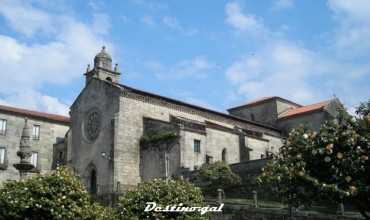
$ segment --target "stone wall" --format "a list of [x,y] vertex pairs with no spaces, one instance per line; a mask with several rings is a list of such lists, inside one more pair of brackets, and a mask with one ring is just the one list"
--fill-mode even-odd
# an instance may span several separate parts
[[[237,120],[209,113],[199,111],[195,109],[185,109],[189,107],[181,107],[161,99],[156,100],[156,98],[142,96],[136,93],[124,90],[119,103],[119,110],[117,122],[117,137],[115,141],[114,160],[114,166],[116,171],[114,173],[114,182],[120,182],[123,187],[129,188],[135,185],[141,181],[140,172],[140,139],[144,132],[143,123],[143,118],[150,118],[167,122],[171,122],[172,117],[178,117],[196,124],[203,125],[206,127],[205,133],[190,129],[180,129],[180,168],[187,168],[191,170],[200,166],[206,161],[206,155],[212,156],[214,161],[221,160],[222,155],[222,151],[225,147],[227,154],[227,163],[236,163],[240,161],[239,137],[235,130],[236,126],[260,132],[263,137],[260,139],[255,139],[251,146],[256,149],[255,152],[257,156],[265,152],[265,148],[269,146],[270,138],[273,144],[277,143],[275,139],[279,136],[279,132],[273,129],[269,129],[263,126],[259,126],[252,124],[243,123]],[[194,152],[194,139],[200,140],[201,144],[201,153]],[[278,144],[275,148],[279,148],[282,144]],[[211,122],[212,126],[208,126]],[[264,135],[269,138],[267,140]],[[264,149],[262,153],[260,149]]]
[[324,111],[313,111],[315,112],[311,112],[304,114],[298,116],[300,117],[295,117],[283,118],[278,120],[278,126],[284,133],[286,135],[288,134],[290,130],[300,125],[304,125],[309,127],[315,130],[319,130],[319,129],[321,125],[324,121],[332,119],[331,115]]
[[353,214],[353,213],[345,215],[344,216],[335,214],[323,213],[308,211],[303,211],[293,212],[293,213],[286,209],[278,208],[254,208],[246,205],[225,204],[222,214],[212,214],[210,218],[212,220],[285,220],[289,219],[293,220],[360,220],[365,219],[358,214]]
[[280,98],[272,98],[265,101],[258,103],[239,107],[229,110],[230,115],[234,115],[258,122],[265,123],[276,127],[276,121],[279,115],[284,112],[290,109],[297,107],[297,105]]
[[[255,208],[248,205],[239,205],[226,203],[221,213],[215,213],[211,214],[211,220],[284,220],[288,219],[295,220],[360,220],[364,219],[359,213],[349,212],[343,215],[339,214],[335,214],[336,211],[334,210],[326,212],[318,212],[306,210],[292,212],[286,208]],[[212,202],[213,207],[216,204]]]
[[[168,177],[178,174],[176,173],[180,167],[180,147],[178,137],[170,140],[163,140],[157,143],[141,143],[140,150],[140,173],[142,181],[147,181],[154,178],[163,177]],[[147,135],[154,134],[159,135],[164,133],[162,132],[173,132],[178,135],[179,129],[177,125],[171,123],[148,118],[144,118],[143,122],[144,124],[144,134]],[[166,168],[166,156],[167,158],[167,166]]]
[[[231,163],[241,162],[240,130],[248,138],[244,140],[246,146],[254,149],[252,159],[259,158],[272,144],[277,150],[282,144],[275,140],[280,136],[279,130],[251,122],[251,123],[219,113],[200,109],[163,98],[159,98],[154,95],[143,94],[139,91],[132,91],[123,86],[112,84],[96,79],[92,79],[78,97],[71,107],[71,114],[72,126],[71,131],[72,137],[67,139],[71,142],[71,150],[67,152],[71,164],[81,176],[85,184],[89,187],[90,171],[97,170],[97,185],[112,187],[118,185],[124,190],[131,188],[141,181],[158,176],[163,176],[163,152],[148,151],[142,152],[140,146],[140,140],[144,132],[144,119],[149,118],[171,124],[176,124],[180,127],[178,143],[170,153],[170,173],[173,174],[182,169],[193,169],[199,167],[206,162],[206,155],[212,157],[214,161],[221,160],[223,149],[226,154],[226,162]],[[85,130],[86,118],[93,108],[101,115],[101,123],[100,132],[96,140],[91,141],[86,138]],[[194,140],[199,140],[201,144],[201,152],[194,152]]]
[[245,177],[251,175],[258,175],[261,173],[261,169],[266,165],[269,160],[270,159],[261,159],[257,160],[253,160],[240,163],[230,164],[230,167],[234,173],[238,174],[241,177]]
[[277,127],[282,130],[283,135],[287,135],[291,129],[300,125],[304,125],[309,127],[314,130],[318,131],[323,123],[328,120],[331,120],[335,118],[338,114],[338,109],[343,107],[339,100],[337,99],[332,99],[323,109],[319,109],[315,111],[308,112],[306,113],[279,119],[277,122]]
[[[31,139],[31,150],[37,152],[38,152],[38,168],[34,171],[39,171],[42,173],[49,171],[52,167],[53,151],[53,144],[57,143],[59,139],[63,139],[66,132],[69,128],[69,126],[64,124],[35,118],[28,116],[28,122],[30,126],[36,125],[40,125],[40,136],[39,140],[35,140]],[[19,162],[20,158],[16,155],[19,148],[20,141],[21,135],[24,125],[24,119],[26,116],[12,114],[10,113],[0,113],[0,119],[7,119],[7,129],[5,135],[0,135],[0,146],[6,147],[6,153],[7,165],[6,169],[0,171],[0,183],[5,180],[10,179],[19,179],[19,172],[15,169],[13,165]]]
[[258,122],[262,122],[267,124],[274,125],[277,118],[276,106],[276,102],[273,98],[271,100],[258,104],[251,106],[247,106],[229,110],[230,114],[234,115]]

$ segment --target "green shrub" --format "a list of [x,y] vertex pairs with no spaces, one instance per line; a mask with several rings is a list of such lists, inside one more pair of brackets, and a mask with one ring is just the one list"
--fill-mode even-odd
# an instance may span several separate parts
[[233,173],[229,165],[221,161],[210,164],[204,164],[201,168],[198,176],[196,182],[198,182],[203,191],[208,194],[215,194],[217,191],[217,189],[223,189],[225,190],[230,188],[241,184],[241,179],[237,174]]
[[27,218],[40,220],[47,219],[115,219],[114,211],[110,209],[93,202],[80,181],[66,168],[58,168],[57,170],[45,175],[40,175],[19,181],[12,180],[4,183],[0,190],[0,219],[12,219],[14,220]]
[[199,212],[143,212],[148,202],[154,202],[163,207],[170,205],[177,205],[182,203],[184,207],[199,207],[204,206],[202,194],[199,188],[184,180],[168,180],[168,181],[160,179],[155,179],[151,181],[139,184],[135,190],[129,191],[119,199],[118,209],[121,219],[182,219],[187,220],[194,219],[208,219],[204,216],[201,216]]

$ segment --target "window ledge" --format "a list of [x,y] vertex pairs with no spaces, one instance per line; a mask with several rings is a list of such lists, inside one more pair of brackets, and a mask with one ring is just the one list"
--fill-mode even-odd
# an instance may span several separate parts
[[32,169],[28,172],[33,173],[40,173],[41,169],[40,171],[40,168],[36,167]]
[[1,163],[0,166],[0,170],[6,170],[8,166],[8,163],[4,162],[6,163]]

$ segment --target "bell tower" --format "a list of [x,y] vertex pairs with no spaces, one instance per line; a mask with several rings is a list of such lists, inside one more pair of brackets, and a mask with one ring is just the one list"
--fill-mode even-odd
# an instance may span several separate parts
[[93,69],[90,69],[90,65],[88,65],[86,72],[84,75],[86,76],[86,86],[92,78],[98,78],[98,79],[110,82],[119,83],[121,73],[119,72],[118,68],[118,64],[114,64],[116,65],[112,71],[112,59],[110,55],[106,52],[106,50],[105,46],[103,46],[101,51],[95,56],[94,61],[94,65]]

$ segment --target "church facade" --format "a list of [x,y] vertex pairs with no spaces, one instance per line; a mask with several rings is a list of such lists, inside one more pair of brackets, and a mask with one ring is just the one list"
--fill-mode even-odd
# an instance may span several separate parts
[[[112,58],[103,49],[94,59],[94,67],[86,72],[86,84],[81,93],[71,107],[71,131],[72,137],[71,156],[71,164],[81,176],[89,190],[95,193],[102,193],[106,191],[126,190],[134,186],[138,183],[156,177],[167,177],[180,174],[185,170],[193,170],[199,168],[202,164],[222,160],[228,163],[237,163],[245,161],[258,159],[278,150],[283,144],[282,129],[295,125],[296,119],[303,123],[310,122],[313,117],[319,123],[334,116],[325,108],[331,103],[337,103],[334,99],[324,104],[310,107],[300,105],[278,97],[267,98],[262,101],[229,109],[229,114],[219,112],[158,95],[119,84],[120,76],[117,67],[112,68]],[[143,138],[153,136],[159,137],[158,130],[165,134],[172,132],[174,138],[170,141],[154,144],[143,142]],[[295,110],[301,114],[291,113]],[[254,114],[253,118],[249,117]]]
[[[203,164],[221,160],[230,164],[259,159],[267,156],[271,153],[276,153],[283,143],[284,137],[290,129],[301,123],[306,124],[315,129],[325,120],[335,117],[335,109],[341,103],[336,99],[308,106],[303,106],[279,97],[268,97],[243,105],[229,109],[227,114],[148,92],[120,84],[120,73],[117,66],[112,67],[112,58],[104,49],[94,57],[94,64],[93,68],[88,67],[85,74],[86,82],[84,87],[70,108],[70,118],[63,123],[63,128],[53,132],[54,136],[50,136],[48,143],[40,146],[46,152],[38,157],[43,161],[48,161],[47,166],[42,166],[41,171],[47,170],[60,164],[68,164],[79,175],[89,191],[94,194],[101,194],[127,190],[135,186],[140,182],[159,177],[167,177],[179,175],[185,171],[198,169]],[[6,179],[10,170],[2,169],[0,173],[0,179]],[[15,154],[17,146],[15,140],[11,151]],[[56,141],[55,136],[64,137],[63,141]],[[9,160],[8,164],[15,163]]]

